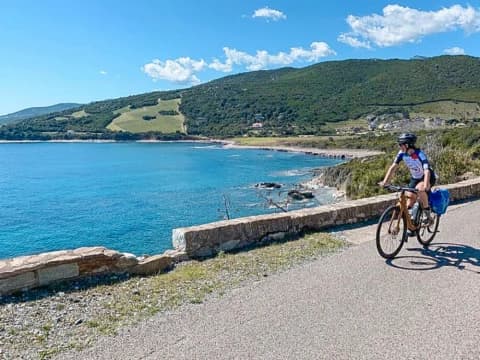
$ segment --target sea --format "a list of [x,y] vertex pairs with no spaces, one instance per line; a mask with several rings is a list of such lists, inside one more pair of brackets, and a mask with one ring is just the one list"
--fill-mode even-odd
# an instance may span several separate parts
[[[173,228],[186,227],[227,219],[282,211],[280,207],[289,210],[326,204],[333,201],[332,191],[325,189],[319,190],[314,199],[293,203],[287,200],[287,192],[301,182],[311,178],[313,169],[338,164],[341,160],[299,153],[253,149],[225,148],[217,143],[167,142],[69,143],[36,142],[30,143],[0,143],[0,259],[57,250],[71,249],[88,246],[100,246],[137,255],[157,254],[172,248],[172,232]],[[266,189],[256,185],[269,182],[279,184],[280,188],[273,190]]]

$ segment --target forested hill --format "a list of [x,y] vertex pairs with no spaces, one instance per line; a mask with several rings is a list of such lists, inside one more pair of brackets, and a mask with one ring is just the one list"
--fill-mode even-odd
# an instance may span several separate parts
[[348,120],[371,113],[401,110],[408,110],[410,105],[446,99],[480,102],[480,59],[466,56],[443,56],[421,60],[351,60],[320,63],[303,69],[284,69],[273,71],[260,71],[228,77],[191,89],[184,98],[182,110],[190,119],[189,126],[190,131],[214,134],[224,131],[239,131],[257,114],[262,114],[265,118],[264,124],[285,128],[289,125],[296,125],[294,131],[300,133],[315,133],[323,123]]
[[[328,133],[328,124],[351,120],[371,114],[402,112],[406,114],[419,104],[434,103],[445,100],[480,103],[480,58],[465,56],[441,56],[432,58],[405,60],[351,60],[324,62],[300,69],[288,68],[265,71],[258,71],[229,76],[187,89],[164,92],[156,92],[87,104],[76,110],[75,117],[70,111],[26,120],[12,126],[6,125],[0,129],[0,136],[4,138],[23,135],[28,137],[43,136],[61,136],[68,131],[75,136],[124,138],[130,136],[125,132],[119,133],[105,128],[116,118],[128,111],[133,114],[132,109],[146,108],[158,106],[159,100],[179,99],[179,107],[167,111],[183,116],[185,128],[189,135],[232,136],[250,132],[253,123],[262,122],[261,134],[311,134]],[[144,115],[142,122],[151,119]],[[136,134],[141,137],[146,134]]]

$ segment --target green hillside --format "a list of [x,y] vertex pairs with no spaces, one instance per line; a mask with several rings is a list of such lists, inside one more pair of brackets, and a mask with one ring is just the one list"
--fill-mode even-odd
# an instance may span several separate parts
[[373,113],[401,111],[409,112],[414,105],[446,100],[467,101],[480,102],[480,59],[463,56],[443,56],[422,60],[352,60],[322,63],[298,70],[292,69],[284,69],[276,71],[261,71],[224,78],[192,89],[185,95],[181,109],[188,119],[190,133],[219,134],[226,132],[240,134],[241,130],[253,122],[255,113],[265,116],[264,129],[280,129],[285,134],[317,134],[324,124],[354,119]]
[[[442,56],[433,58],[406,60],[352,60],[325,62],[299,69],[287,68],[275,70],[250,72],[226,77],[186,89],[164,92],[155,92],[91,103],[76,109],[37,117],[0,127],[0,138],[49,138],[53,137],[104,138],[132,138],[178,136],[185,131],[189,135],[224,137],[251,134],[276,136],[309,134],[326,135],[334,133],[336,127],[345,124],[366,124],[366,117],[384,114],[401,113],[403,117],[416,116],[436,116],[452,119],[468,120],[480,118],[480,58],[466,56]],[[158,105],[158,98],[163,101],[182,99],[178,109],[178,120],[184,122],[184,127],[177,123],[162,127],[159,115],[172,120],[176,113],[155,114],[155,119],[150,118]],[[123,122],[129,115],[135,117],[131,127]],[[261,123],[261,127],[253,128],[253,123]]]

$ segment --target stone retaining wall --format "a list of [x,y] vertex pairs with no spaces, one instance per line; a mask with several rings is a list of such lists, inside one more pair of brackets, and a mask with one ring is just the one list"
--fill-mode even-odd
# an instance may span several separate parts
[[173,250],[168,251],[163,254],[139,259],[132,254],[122,253],[101,247],[85,247],[72,250],[66,250],[50,252],[37,255],[17,257],[12,259],[0,260],[0,295],[8,294],[16,291],[30,289],[50,284],[59,281],[79,278],[98,274],[113,273],[127,273],[142,275],[148,275],[157,273],[167,270],[176,262],[188,259],[184,253]]
[[[162,272],[172,267],[174,263],[200,257],[211,256],[218,252],[236,249],[250,245],[281,238],[287,235],[307,230],[319,230],[337,225],[354,223],[377,217],[387,206],[395,201],[396,194],[389,194],[375,197],[283,213],[248,217],[173,230],[173,244],[176,250],[169,250],[162,254],[144,258],[138,258],[131,254],[121,253],[101,247],[83,248],[51,252],[32,256],[25,256],[0,261],[0,295],[38,287],[65,280],[105,273],[128,273],[142,275],[147,275]],[[449,185],[441,186],[449,189],[453,201],[480,196],[480,178]]]
[[[332,226],[359,222],[377,217],[381,214],[386,207],[394,202],[397,194],[390,194],[351,201],[347,201],[336,204],[317,207],[282,213],[248,217],[211,223],[197,226],[173,229],[173,244],[176,249],[183,251],[191,258],[198,258],[210,256],[220,251],[225,251],[243,247],[267,241],[272,237],[280,237],[286,234],[293,234],[307,230],[321,230]],[[440,187],[449,189],[452,201],[464,199],[471,197],[480,196],[480,178],[476,178]]]

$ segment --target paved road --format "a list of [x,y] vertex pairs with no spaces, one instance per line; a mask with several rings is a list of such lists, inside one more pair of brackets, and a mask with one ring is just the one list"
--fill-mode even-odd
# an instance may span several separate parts
[[429,250],[423,250],[416,240],[411,239],[396,259],[389,264],[377,255],[372,231],[367,228],[343,233],[347,238],[351,238],[358,244],[343,252],[265,279],[237,290],[225,297],[211,300],[203,304],[190,306],[178,312],[161,315],[135,328],[127,329],[114,338],[101,339],[95,348],[69,358],[89,359],[364,359],[480,359],[480,200],[451,208],[440,224],[440,232]]

